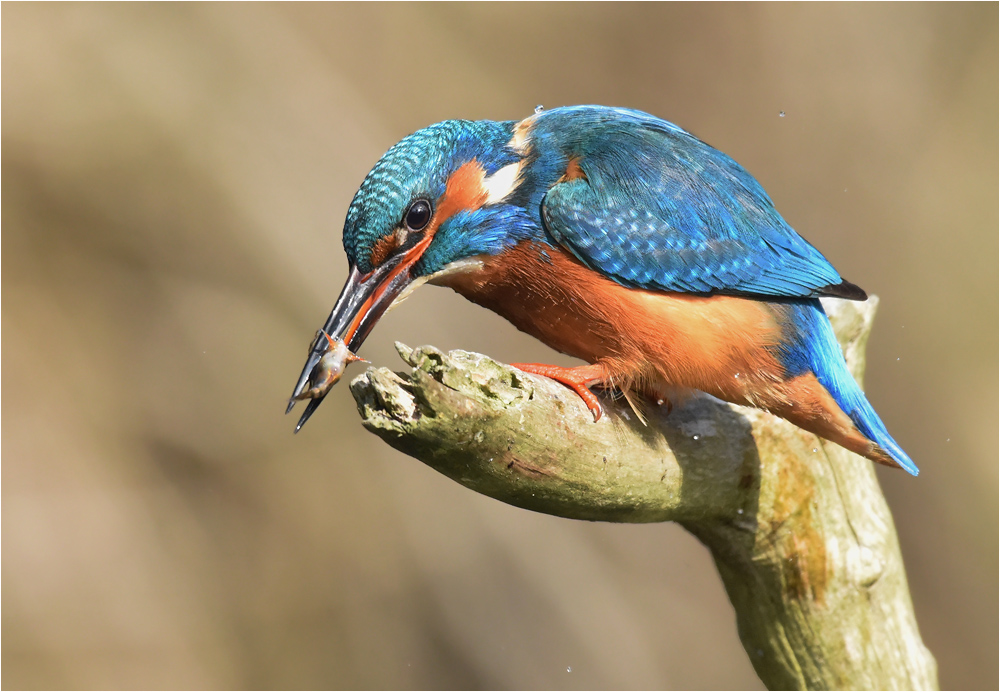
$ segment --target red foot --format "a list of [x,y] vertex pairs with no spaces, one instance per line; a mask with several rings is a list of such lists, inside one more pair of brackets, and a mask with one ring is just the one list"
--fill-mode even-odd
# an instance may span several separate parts
[[569,368],[558,366],[539,364],[513,363],[512,366],[525,372],[551,378],[569,387],[579,395],[593,414],[595,422],[599,420],[603,413],[603,409],[596,395],[587,386],[591,384],[602,383],[606,381],[607,375],[605,368],[599,364]]

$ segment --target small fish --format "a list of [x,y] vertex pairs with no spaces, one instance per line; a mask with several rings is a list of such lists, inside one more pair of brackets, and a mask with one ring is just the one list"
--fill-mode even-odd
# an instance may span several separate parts
[[368,361],[353,354],[343,341],[334,338],[321,330],[322,335],[328,340],[331,348],[324,354],[311,373],[309,383],[310,387],[295,397],[295,400],[316,399],[322,398],[339,380],[349,364],[358,361],[367,363]]

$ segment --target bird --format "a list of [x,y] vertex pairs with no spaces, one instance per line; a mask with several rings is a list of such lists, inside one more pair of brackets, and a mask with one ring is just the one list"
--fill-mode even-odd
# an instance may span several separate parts
[[576,367],[514,362],[513,367],[558,381],[575,391],[598,421],[604,409],[591,386],[675,399],[700,391],[727,402],[760,408],[875,462],[918,475],[918,467],[894,440],[850,373],[819,298],[867,299],[866,291],[841,277],[828,260],[785,221],[758,181],[733,159],[676,125],[644,112],[625,108],[587,105],[541,109],[520,121],[448,120],[420,129],[391,147],[366,176],[348,208],[342,237],[350,271],[338,300],[312,345],[287,410],[308,390],[313,392],[296,428],[298,432],[327,394],[322,382],[336,381],[320,363],[328,349],[340,341],[354,354],[390,305],[425,283],[448,287],[558,351],[586,362]]

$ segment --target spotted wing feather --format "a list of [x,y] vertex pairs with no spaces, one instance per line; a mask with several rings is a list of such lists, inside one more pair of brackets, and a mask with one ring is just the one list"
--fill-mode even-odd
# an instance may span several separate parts
[[562,143],[565,156],[583,173],[550,188],[543,201],[542,215],[548,234],[583,262],[627,286],[678,292],[735,294],[771,297],[813,297],[827,294],[864,299],[864,291],[843,280],[828,261],[786,223],[756,180],[729,157],[673,125],[631,110],[627,117],[599,120],[587,128],[588,137]]

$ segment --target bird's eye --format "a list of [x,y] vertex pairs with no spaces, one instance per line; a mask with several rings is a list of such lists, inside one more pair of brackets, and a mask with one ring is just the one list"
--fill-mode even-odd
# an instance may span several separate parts
[[424,229],[430,221],[432,215],[430,203],[425,200],[420,199],[413,202],[407,210],[404,218],[404,222],[407,228],[412,231],[419,231]]

